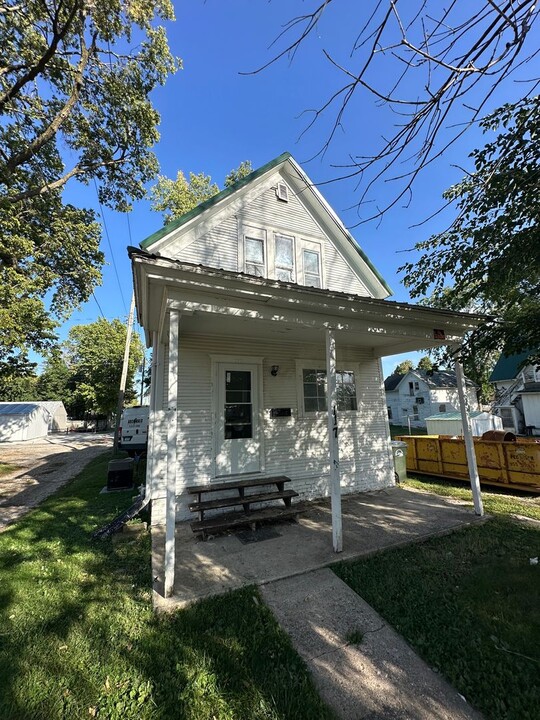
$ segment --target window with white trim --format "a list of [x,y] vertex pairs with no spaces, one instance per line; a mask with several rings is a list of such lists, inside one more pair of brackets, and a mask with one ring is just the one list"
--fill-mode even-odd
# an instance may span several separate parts
[[294,248],[294,237],[275,233],[275,276],[277,280],[288,282],[295,282],[295,264],[294,259],[295,255]]
[[245,237],[244,253],[245,257],[245,272],[252,275],[263,277],[266,275],[265,268],[265,243],[263,238],[258,238],[247,235]]
[[439,405],[439,413],[445,413],[447,412],[447,408],[446,404],[443,403]]
[[320,269],[321,265],[320,260],[320,253],[310,249],[303,249],[303,256],[304,282],[305,285],[321,288],[321,276]]
[[[303,408],[305,413],[327,411],[327,376],[326,369],[310,368],[302,368],[302,374]],[[338,411],[357,411],[356,389],[354,372],[349,370],[336,370],[336,385],[337,405]]]

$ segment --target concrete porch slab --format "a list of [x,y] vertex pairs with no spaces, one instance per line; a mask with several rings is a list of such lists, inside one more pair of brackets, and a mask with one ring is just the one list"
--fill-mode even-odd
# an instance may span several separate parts
[[273,525],[279,536],[243,545],[236,533],[218,536],[204,541],[194,534],[187,522],[176,524],[176,561],[174,595],[170,598],[163,598],[164,528],[154,527],[152,531],[153,556],[154,602],[157,610],[165,611],[183,607],[197,600],[251,584],[261,585],[328,566],[339,561],[358,557],[448,532],[482,520],[473,514],[472,508],[431,494],[395,487],[379,491],[346,496],[342,500],[343,528],[343,553],[333,553],[330,499],[305,504],[305,511],[298,521]]

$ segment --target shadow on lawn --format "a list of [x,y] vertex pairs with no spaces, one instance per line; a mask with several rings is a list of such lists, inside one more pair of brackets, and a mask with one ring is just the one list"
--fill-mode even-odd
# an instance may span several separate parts
[[3,720],[87,717],[112,718],[242,718],[331,717],[313,689],[301,660],[292,652],[288,638],[283,634],[253,588],[208,601],[168,617],[155,617],[151,607],[150,537],[146,535],[118,542],[91,542],[91,533],[126,507],[132,498],[129,493],[101,495],[109,454],[91,463],[77,479],[43,503],[40,508],[0,535],[0,553],[3,582],[0,591],[0,613],[3,618],[0,640],[0,715]]

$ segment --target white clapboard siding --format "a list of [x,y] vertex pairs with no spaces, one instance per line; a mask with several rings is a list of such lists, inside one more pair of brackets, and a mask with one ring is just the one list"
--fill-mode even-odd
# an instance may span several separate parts
[[278,201],[274,186],[265,190],[254,199],[247,203],[234,215],[222,220],[211,230],[186,246],[171,244],[166,253],[171,258],[231,271],[244,271],[244,267],[239,267],[239,259],[242,255],[237,244],[243,241],[241,235],[243,226],[255,227],[266,230],[269,243],[275,231],[291,235],[298,239],[321,243],[323,262],[323,285],[327,289],[365,296],[370,294],[355,272],[351,269],[332,241],[328,238],[305,207],[301,195],[297,196],[289,190],[289,202]]
[[[324,368],[324,345],[289,344],[235,337],[220,337],[182,336],[180,341],[178,433],[177,444],[177,518],[188,518],[187,497],[183,490],[186,485],[216,482],[213,477],[214,444],[214,401],[211,371],[211,355],[263,357],[264,475],[286,474],[293,479],[292,486],[304,499],[328,496],[329,463],[326,413],[303,417],[298,408],[296,370],[296,359],[319,359]],[[393,484],[393,470],[387,441],[386,409],[379,363],[366,353],[338,346],[338,365],[355,371],[357,392],[358,412],[340,413],[340,463],[343,492],[356,492],[381,488]],[[163,521],[165,474],[163,470],[154,479],[154,501],[153,522]],[[166,428],[162,428],[158,447],[159,467],[163,469],[166,450]],[[292,418],[270,418],[269,409],[274,407],[291,407]],[[271,365],[280,365],[277,377],[270,375]]]

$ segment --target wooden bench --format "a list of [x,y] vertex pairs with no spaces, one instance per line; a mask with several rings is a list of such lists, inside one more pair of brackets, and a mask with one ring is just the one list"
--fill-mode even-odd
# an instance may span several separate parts
[[[291,481],[287,476],[275,476],[271,477],[251,479],[228,482],[218,484],[190,486],[185,489],[188,493],[198,497],[188,505],[190,512],[198,512],[198,521],[191,523],[191,527],[194,532],[207,532],[227,529],[240,525],[248,524],[255,528],[256,523],[274,519],[282,519],[296,516],[299,510],[291,506],[291,499],[299,495],[293,490],[285,488],[285,484]],[[226,513],[205,520],[205,511],[210,510],[238,507],[243,507],[243,512]],[[285,507],[275,507],[252,509],[253,505],[275,500],[283,500]],[[231,494],[224,497],[205,500],[202,499],[204,495],[224,491],[231,491],[236,494]],[[273,485],[277,488],[273,491],[269,491],[246,493],[246,489],[253,488],[259,488]]]

